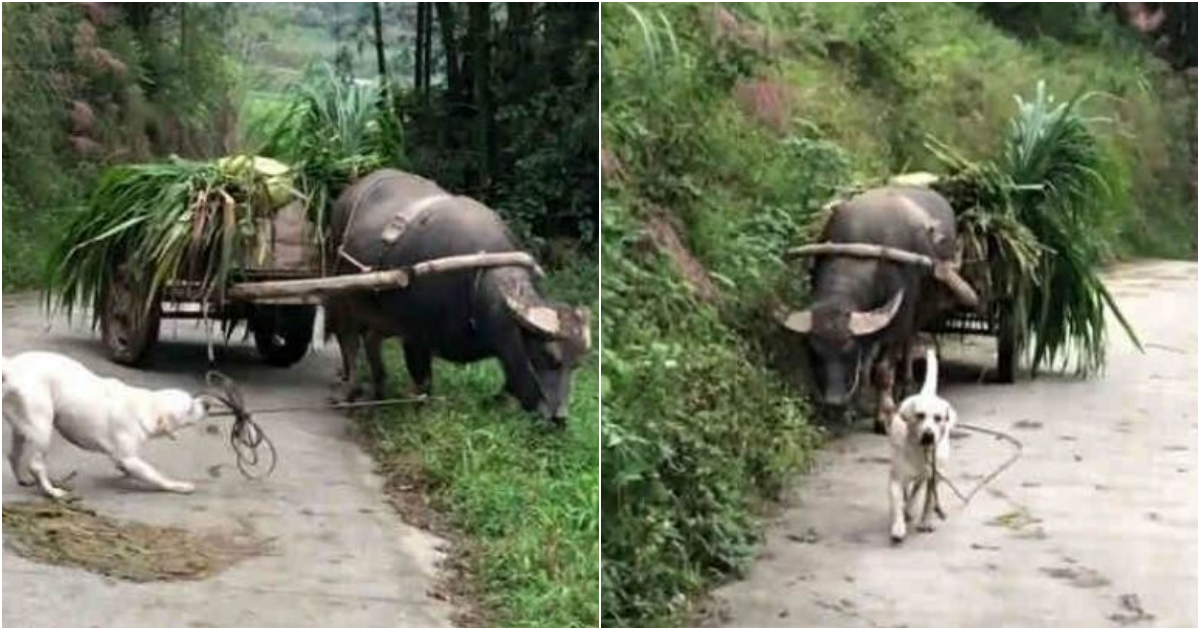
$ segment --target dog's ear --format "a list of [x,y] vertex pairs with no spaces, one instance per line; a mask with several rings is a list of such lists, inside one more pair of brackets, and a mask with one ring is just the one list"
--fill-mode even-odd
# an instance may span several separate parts
[[172,422],[170,414],[160,413],[155,418],[155,433],[158,435],[164,435],[174,439],[175,437],[175,427],[173,422]]

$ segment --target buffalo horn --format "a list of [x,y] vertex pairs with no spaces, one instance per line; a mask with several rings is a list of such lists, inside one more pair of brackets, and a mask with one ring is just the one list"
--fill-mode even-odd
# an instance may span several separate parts
[[559,314],[554,308],[540,305],[529,305],[506,295],[505,300],[509,309],[523,326],[546,335],[556,337],[561,334],[561,328]]
[[852,312],[849,321],[849,328],[851,333],[856,336],[863,336],[873,334],[881,330],[891,322],[903,301],[904,291],[900,289],[888,303],[881,307],[867,312]]
[[812,328],[812,314],[810,310],[804,310],[802,311],[794,311],[785,315],[781,314],[778,318],[782,326],[794,332],[801,334],[807,334],[811,332]]
[[575,310],[581,326],[581,339],[585,350],[590,350],[591,346],[590,333],[590,310],[586,307],[577,307]]

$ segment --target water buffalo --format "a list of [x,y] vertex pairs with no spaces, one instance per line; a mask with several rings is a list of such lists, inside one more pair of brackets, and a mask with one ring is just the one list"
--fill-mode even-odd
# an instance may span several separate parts
[[[462,364],[492,357],[499,359],[505,376],[504,392],[515,397],[524,408],[558,424],[566,420],[572,372],[589,347],[589,310],[547,300],[536,287],[533,269],[513,266],[452,271],[418,276],[405,288],[345,293],[326,297],[327,329],[337,337],[342,355],[344,393],[349,400],[357,396],[356,371],[358,347],[364,338],[376,397],[382,397],[385,374],[380,348],[384,337],[401,337],[406,366],[418,393],[430,392],[433,356]],[[473,199],[450,194],[428,179],[395,170],[380,170],[353,184],[338,197],[331,214],[328,258],[336,274],[399,268],[437,258],[478,253],[521,251],[516,240],[495,212]]]
[[[869,190],[835,206],[821,238],[827,248],[813,263],[811,279],[813,302],[809,309],[786,314],[781,323],[788,329],[805,336],[822,403],[837,408],[852,402],[864,374],[871,375],[879,394],[875,430],[880,431],[895,410],[893,394],[896,362],[908,356],[909,346],[918,331],[957,299],[971,305],[977,298],[952,269],[956,246],[956,219],[948,202],[934,191],[920,187],[892,186]],[[887,255],[852,250],[844,244],[864,245]]]

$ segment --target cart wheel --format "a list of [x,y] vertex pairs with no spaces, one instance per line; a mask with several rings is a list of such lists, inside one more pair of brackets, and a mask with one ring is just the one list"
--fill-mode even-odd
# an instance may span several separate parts
[[119,270],[110,286],[104,288],[101,295],[101,337],[107,353],[112,361],[127,365],[139,365],[147,359],[158,338],[160,324],[161,306],[158,300],[154,299],[148,313],[145,309],[143,291],[135,288],[125,270]]
[[302,359],[307,352],[312,339],[316,310],[316,306],[304,305],[284,305],[280,306],[257,306],[250,322],[258,352],[267,364],[279,367],[288,367]]
[[1016,327],[1014,305],[1010,302],[1002,303],[998,310],[999,323],[997,337],[998,352],[997,373],[998,381],[1005,384],[1013,384],[1016,379],[1018,347],[1016,336]]

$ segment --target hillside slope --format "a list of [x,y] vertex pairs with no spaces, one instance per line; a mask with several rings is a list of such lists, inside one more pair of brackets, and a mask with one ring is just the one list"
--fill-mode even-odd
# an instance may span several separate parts
[[972,8],[964,5],[741,4],[733,5],[604,5],[603,10],[603,246],[604,347],[603,520],[605,625],[671,623],[711,584],[743,566],[755,543],[754,507],[776,493],[819,441],[802,394],[771,368],[773,354],[787,356],[789,340],[776,338],[768,316],[778,304],[800,298],[780,259],[784,248],[807,239],[816,209],[841,188],[897,172],[937,168],[923,141],[931,135],[975,158],[995,152],[1015,107],[1013,94],[1030,94],[1041,79],[1062,99],[1088,90],[1102,93],[1088,101],[1095,129],[1124,184],[1114,197],[1113,225],[1097,226],[1112,256],[1196,256],[1195,166],[1195,84],[1175,73],[1104,16],[1087,14],[1078,37],[1021,39],[994,26]]

